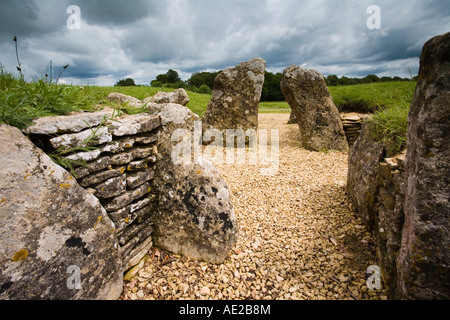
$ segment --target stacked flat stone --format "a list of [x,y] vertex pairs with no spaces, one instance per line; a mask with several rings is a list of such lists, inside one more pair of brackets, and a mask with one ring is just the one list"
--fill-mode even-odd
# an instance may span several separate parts
[[350,113],[348,114],[342,114],[341,117],[343,125],[344,130],[350,147],[354,147],[353,146],[360,135],[361,133],[362,127],[364,120],[368,118],[370,116],[366,115],[363,115],[355,113]]
[[86,146],[95,147],[93,151],[73,153],[66,158],[73,160],[83,160],[87,162],[87,166],[79,166],[74,169],[75,177],[80,185],[96,196],[108,213],[115,226],[115,231],[121,248],[124,271],[138,264],[152,246],[152,226],[149,218],[156,198],[150,187],[150,182],[154,177],[153,167],[156,162],[157,149],[156,145],[157,131],[161,124],[161,118],[146,114],[129,115],[111,120],[112,113],[107,111],[87,114],[78,114],[70,116],[40,118],[33,126],[27,128],[26,133],[30,135],[39,135],[42,143],[56,149],[61,147],[74,148],[81,144],[95,132],[95,138]]

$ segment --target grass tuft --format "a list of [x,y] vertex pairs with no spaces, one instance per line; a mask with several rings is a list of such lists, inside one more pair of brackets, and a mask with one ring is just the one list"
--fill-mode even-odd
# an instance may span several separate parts
[[372,125],[371,127],[373,136],[376,140],[382,142],[386,149],[387,157],[392,157],[402,152],[406,147],[407,127],[407,123],[409,110],[409,106],[401,105],[396,105],[377,112],[372,118],[368,120]]

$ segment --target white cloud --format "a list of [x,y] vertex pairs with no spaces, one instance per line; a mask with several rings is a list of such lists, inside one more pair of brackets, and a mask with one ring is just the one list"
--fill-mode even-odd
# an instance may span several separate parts
[[[322,73],[352,76],[375,72],[380,75],[408,76],[408,67],[417,72],[419,55],[424,43],[433,36],[450,31],[450,9],[444,2],[423,0],[401,1],[377,0],[382,16],[382,30],[368,30],[366,26],[367,14],[366,10],[372,1],[292,0],[239,0],[218,1],[196,0],[140,1],[126,2],[115,0],[105,7],[105,1],[93,0],[34,1],[30,0],[16,1],[4,0],[0,17],[0,48],[2,52],[1,62],[10,70],[14,70],[16,65],[12,38],[17,30],[20,42],[22,61],[27,71],[39,76],[51,59],[55,66],[69,64],[66,81],[77,83],[94,82],[111,85],[121,78],[132,77],[139,83],[148,83],[161,73],[165,73],[170,68],[177,70],[183,79],[188,79],[191,72],[222,69],[254,57],[263,57],[267,62],[268,70],[282,71],[286,67],[293,64],[319,68]],[[81,30],[68,30],[65,26],[68,16],[65,10],[69,4],[80,5],[83,22]]]

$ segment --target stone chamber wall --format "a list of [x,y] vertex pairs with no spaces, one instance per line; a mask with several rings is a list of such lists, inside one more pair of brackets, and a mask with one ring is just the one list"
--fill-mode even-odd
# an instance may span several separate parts
[[[171,156],[178,142],[172,140],[173,132],[181,130],[187,134],[194,131],[194,124],[199,118],[187,108],[177,103],[150,103],[146,104],[150,112],[117,117],[113,109],[107,108],[98,112],[80,112],[65,116],[38,118],[22,132],[16,128],[0,124],[0,217],[0,243],[0,299],[57,299],[114,300],[119,298],[123,288],[124,272],[128,276],[137,270],[153,245],[190,258],[215,263],[222,263],[239,238],[238,226],[226,183],[212,163],[203,158],[196,162],[178,163]],[[68,275],[68,271],[78,273],[79,282]]]
[[350,147],[352,147],[360,135],[362,127],[364,120],[371,116],[367,114],[351,113],[341,113],[341,119],[346,137]]
[[[97,121],[93,121],[88,114],[87,118],[82,115],[77,116],[77,121],[71,126],[67,121],[68,117],[43,118],[38,120],[37,124],[27,129],[30,139],[46,150],[55,150],[62,147],[69,148],[74,148],[78,146],[87,138],[95,133],[95,137],[88,143],[88,147],[95,147],[93,151],[71,153],[66,159],[87,161],[87,166],[74,165],[73,174],[80,185],[95,196],[106,210],[115,227],[115,231],[120,245],[124,271],[138,264],[152,246],[152,226],[149,218],[153,209],[156,197],[150,185],[155,175],[154,166],[157,160],[157,131],[161,124],[160,118],[146,114],[123,117],[118,122],[109,120],[110,112],[103,115],[108,121],[100,126],[96,126]],[[78,125],[79,121],[85,121],[87,129]],[[49,129],[49,121],[55,130]]]
[[450,33],[430,39],[424,46],[420,61],[419,79],[408,117],[407,142],[407,150],[393,158],[386,158],[383,144],[374,140],[369,123],[364,123],[361,134],[350,151],[348,175],[348,194],[367,228],[371,231],[377,241],[377,250],[383,279],[389,290],[391,299],[413,299],[430,300],[450,298],[450,174],[450,147],[449,143],[450,121]]
[[391,298],[393,298],[397,276],[396,263],[397,253],[401,246],[402,231],[404,219],[403,207],[404,197],[404,175],[405,153],[393,158],[385,158],[385,151],[383,145],[372,138],[370,124],[365,123],[360,136],[351,149],[349,157],[348,192],[351,201],[361,217],[366,227],[373,235],[377,244],[377,253],[380,263],[381,273],[385,283],[390,289]]

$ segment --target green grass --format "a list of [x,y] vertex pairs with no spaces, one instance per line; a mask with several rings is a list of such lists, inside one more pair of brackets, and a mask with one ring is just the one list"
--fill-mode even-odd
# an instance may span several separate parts
[[381,109],[388,108],[395,106],[410,106],[417,82],[410,81],[412,82],[397,82],[377,83],[346,86],[330,87],[329,89],[335,103],[340,111],[374,113]]
[[261,102],[259,112],[262,113],[290,113],[291,109],[288,103],[286,102]]
[[385,147],[387,157],[392,157],[402,152],[406,147],[407,126],[407,122],[409,110],[409,107],[399,105],[395,105],[375,113],[372,119],[367,120],[373,125],[371,127],[373,136],[377,141],[381,141]]
[[[133,113],[146,111],[141,109],[133,109],[112,104],[106,99],[111,92],[116,92],[132,96],[142,100],[161,91],[170,92],[175,89],[169,88],[156,88],[143,86],[129,87],[115,87],[77,86],[59,85],[40,79],[27,82],[20,76],[14,76],[6,71],[0,65],[0,121],[23,129],[35,118],[54,115],[62,115],[77,110],[95,111],[105,106],[110,106],[120,109],[126,113]],[[389,82],[348,86],[330,87],[330,92],[336,105],[341,112],[364,112],[375,113],[370,121],[373,125],[373,134],[376,139],[383,142],[386,147],[388,156],[392,156],[402,151],[406,145],[407,116],[414,92],[416,84],[415,82]],[[205,112],[212,95],[186,91],[191,99],[187,107],[201,117]],[[290,106],[285,102],[260,102],[260,113],[290,113]]]
[[[159,92],[171,92],[176,89],[170,88],[157,88],[144,86],[128,87],[103,87],[87,86],[82,90],[80,92],[80,99],[87,99],[91,101],[91,104],[100,105],[112,105],[106,98],[109,94],[114,92],[132,96],[140,100],[141,100],[154,95]],[[207,105],[211,98],[211,95],[197,93],[187,90],[190,101],[187,106],[190,110],[200,116],[203,116],[206,110]]]
[[373,117],[368,120],[372,125],[371,127],[373,136],[376,140],[382,142],[386,150],[387,157],[392,157],[402,152],[406,147],[407,121],[409,110],[417,83],[412,81],[410,82],[395,82],[368,84],[351,86],[331,87],[330,92],[336,105],[340,111],[349,111],[373,113]]
[[[60,85],[41,79],[30,81],[24,81],[21,76],[17,76],[5,71],[0,65],[0,123],[6,123],[22,129],[31,123],[33,119],[40,117],[68,114],[73,111],[79,110],[94,111],[100,109],[105,106],[111,106],[120,110],[126,113],[133,113],[142,112],[146,110],[129,108],[113,104],[107,100],[107,96],[111,93],[116,92],[132,96],[142,100],[161,91],[168,92],[175,90],[170,88],[155,88],[142,86],[130,87],[113,87],[81,86]],[[188,106],[193,112],[201,116],[205,113],[207,105],[211,98],[210,94],[203,94],[187,91],[191,100]]]
[[22,77],[16,77],[7,72],[6,73],[0,65],[0,123],[6,123],[19,128],[23,128],[30,124],[32,120],[39,117],[65,114],[77,110],[92,110],[91,105],[86,99],[80,99],[79,94],[79,88],[77,88],[49,83],[42,79],[30,82],[24,81]]

